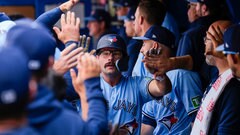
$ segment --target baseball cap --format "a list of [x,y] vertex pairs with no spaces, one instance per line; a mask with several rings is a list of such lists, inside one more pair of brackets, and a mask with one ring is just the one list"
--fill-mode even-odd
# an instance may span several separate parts
[[56,41],[45,27],[37,23],[30,20],[22,19],[24,20],[17,21],[17,24],[13,27],[11,28],[7,34],[6,41],[6,45],[9,46],[13,46],[21,48],[27,55],[29,58],[29,63],[28,65],[30,70],[38,70],[45,66],[48,62],[49,55],[50,56],[54,56],[56,44]]
[[113,6],[116,7],[130,7],[134,5],[134,0],[119,0],[119,1],[114,3]]
[[106,11],[103,9],[97,9],[92,11],[90,16],[89,17],[85,17],[85,20],[88,21],[101,21],[110,22],[111,20],[110,14]]
[[97,51],[96,49],[97,55],[101,49],[108,48],[113,48],[121,50],[124,53],[126,53],[126,43],[124,41],[119,35],[115,34],[106,34],[108,35],[104,35],[103,38],[102,36],[98,42],[97,47]]
[[240,24],[236,24],[232,26],[227,29],[224,33],[224,43],[216,48],[216,51],[223,51],[224,54],[239,54],[240,52]]
[[26,105],[28,101],[29,91],[28,86],[30,78],[30,72],[28,68],[28,59],[27,57],[20,49],[11,47],[4,47],[0,52],[0,64],[1,62],[0,71],[0,105],[1,113],[5,113],[13,111],[21,111],[18,109],[23,109]]
[[174,49],[175,39],[175,37],[172,32],[171,32],[167,29],[163,27],[154,25],[150,27],[143,37],[133,37],[133,39],[142,40],[153,40],[166,46],[170,48],[170,49]]
[[130,21],[134,21],[135,19],[135,17],[136,7],[131,7],[127,15],[120,18],[121,20]]
[[6,38],[6,34],[11,27],[15,25],[16,24],[12,21],[10,19],[4,12],[0,12],[0,47],[3,47],[4,45],[5,40]]

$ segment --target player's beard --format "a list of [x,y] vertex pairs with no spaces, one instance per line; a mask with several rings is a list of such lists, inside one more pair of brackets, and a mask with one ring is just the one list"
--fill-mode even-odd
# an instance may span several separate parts
[[213,56],[211,55],[206,55],[206,62],[208,65],[215,66],[215,61]]

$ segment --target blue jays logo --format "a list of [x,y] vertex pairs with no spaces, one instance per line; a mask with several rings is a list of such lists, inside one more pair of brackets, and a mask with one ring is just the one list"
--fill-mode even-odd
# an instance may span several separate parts
[[158,121],[164,124],[168,129],[169,130],[171,130],[172,126],[178,122],[178,118],[173,115],[175,114],[171,114],[171,115],[164,117],[160,120]]
[[107,39],[111,42],[117,42],[117,38],[115,37],[114,37],[110,39]]
[[129,133],[127,134],[131,134],[132,135],[134,133],[135,129],[139,128],[138,127],[138,124],[135,118],[134,119],[128,122],[127,122],[121,126],[120,125],[120,129],[125,130]]

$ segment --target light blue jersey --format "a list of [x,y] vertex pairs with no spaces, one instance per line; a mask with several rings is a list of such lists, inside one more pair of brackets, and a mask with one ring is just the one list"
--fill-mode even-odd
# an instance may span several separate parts
[[152,77],[153,75],[146,70],[144,66],[144,63],[142,61],[144,57],[145,56],[141,53],[139,53],[138,58],[135,65],[133,69],[132,76],[141,76]]
[[154,134],[179,134],[189,132],[184,130],[191,130],[191,128],[188,128],[191,122],[195,119],[195,115],[189,115],[197,111],[199,107],[202,95],[201,86],[201,82],[197,73],[185,70],[173,70],[168,72],[167,71],[167,75],[170,79],[172,84],[172,91],[166,95],[160,100],[159,101],[153,100],[145,104],[143,108],[143,115],[144,115],[152,119],[155,119],[157,124],[156,128],[154,130]]
[[[194,72],[180,69],[176,70],[173,70],[166,73],[170,80],[172,84],[172,91],[166,95],[160,101],[153,100],[147,103],[143,107],[143,115],[144,115],[152,119],[156,120],[157,124],[153,134],[178,134],[190,132],[185,130],[191,130],[189,124],[195,119],[195,115],[189,116],[192,113],[197,111],[199,107],[202,95],[201,86],[201,82],[198,74]],[[144,56],[140,53],[132,74],[134,76],[145,76],[152,77],[152,74],[149,73],[144,66],[142,60]]]
[[152,98],[148,90],[148,86],[150,82],[152,79],[151,78],[137,77],[129,77],[127,78],[122,76],[120,82],[116,85],[112,87],[101,77],[101,87],[103,91],[103,94],[108,103],[109,108],[108,115],[109,122],[113,125],[117,125],[121,128],[128,129],[130,133],[136,134],[140,134],[141,118],[142,112],[142,108],[143,104],[151,100],[152,100]]

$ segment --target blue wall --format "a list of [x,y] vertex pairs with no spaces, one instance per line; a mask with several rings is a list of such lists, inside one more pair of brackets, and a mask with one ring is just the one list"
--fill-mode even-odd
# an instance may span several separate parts
[[[16,6],[27,5],[31,5],[35,7],[35,17],[37,17],[45,11],[44,7],[45,7],[46,4],[55,4],[62,3],[68,0],[0,0],[0,5],[3,6]],[[91,12],[91,0],[80,0],[82,1],[80,2],[85,4],[85,16],[89,16]]]

